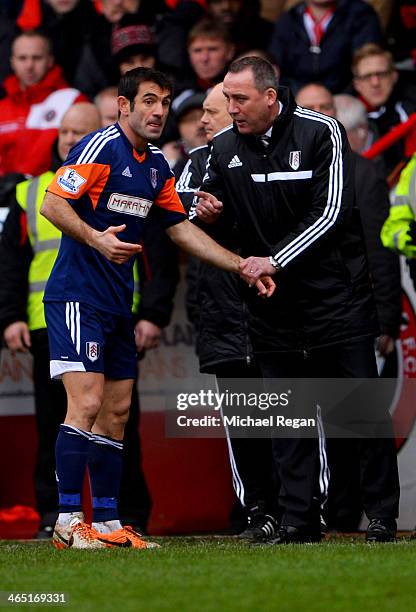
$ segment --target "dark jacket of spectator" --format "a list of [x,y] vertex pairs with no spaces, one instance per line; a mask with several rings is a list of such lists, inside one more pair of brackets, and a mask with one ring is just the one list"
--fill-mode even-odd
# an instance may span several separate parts
[[[410,115],[416,112],[416,87],[409,85],[402,88],[399,82],[386,103],[377,109],[368,108],[365,100],[361,96],[359,98],[367,108],[368,113],[369,127],[375,139],[377,139],[388,133],[393,127],[406,122]],[[387,176],[406,158],[406,139],[401,139],[390,147],[383,153],[382,157],[385,167],[385,172]]]
[[388,187],[381,170],[374,161],[368,160],[353,152],[355,160],[355,172],[354,177],[357,205],[360,212],[369,265],[380,329],[381,333],[395,338],[399,336],[401,317],[401,290],[399,258],[396,254],[388,250],[382,245],[380,235],[382,226],[388,215],[390,205]]
[[280,17],[276,24],[269,50],[281,70],[281,83],[290,86],[295,93],[301,86],[311,82],[323,83],[333,93],[339,93],[347,87],[352,77],[350,69],[353,52],[367,42],[381,43],[382,35],[378,17],[373,8],[364,0],[338,0],[333,16],[322,38],[320,47],[313,47],[304,25],[305,1],[294,7]]

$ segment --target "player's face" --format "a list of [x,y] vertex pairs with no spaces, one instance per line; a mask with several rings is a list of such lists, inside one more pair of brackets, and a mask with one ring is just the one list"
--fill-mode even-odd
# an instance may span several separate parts
[[371,106],[376,108],[384,104],[389,98],[397,79],[397,72],[390,68],[388,58],[383,55],[375,55],[364,58],[357,64],[354,82],[354,87]]
[[122,97],[119,98],[119,106],[122,116],[124,115],[126,121],[129,128],[134,135],[145,142],[156,140],[160,137],[167,119],[171,100],[170,90],[162,89],[156,83],[150,82],[142,82],[139,87],[138,92],[134,100],[134,105],[132,111],[129,103],[127,106],[123,103],[126,99]]
[[203,104],[203,115],[201,120],[208,142],[210,142],[215,134],[231,123],[231,118],[227,110],[227,102],[222,90],[222,86],[216,86],[208,95]]
[[29,87],[41,81],[49,70],[53,63],[53,59],[49,52],[47,43],[43,37],[22,35],[16,39],[13,45],[11,60],[11,65],[16,76],[22,87]]
[[250,68],[238,73],[227,73],[224,79],[223,86],[223,91],[227,101],[227,109],[233,120],[235,122],[240,133],[245,134],[264,134],[272,124],[276,113],[277,92],[273,89],[269,88],[264,91],[260,91],[256,88],[253,74]]
[[222,40],[218,38],[211,38],[201,37],[195,39],[189,46],[188,51],[191,64],[198,77],[208,81],[213,79],[224,71],[233,54],[233,47]]

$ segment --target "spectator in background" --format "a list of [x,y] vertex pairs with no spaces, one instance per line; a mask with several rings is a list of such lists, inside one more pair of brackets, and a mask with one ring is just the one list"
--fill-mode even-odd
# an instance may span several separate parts
[[166,14],[158,26],[158,40],[159,56],[161,63],[168,71],[172,71],[179,77],[184,69],[189,71],[189,64],[186,51],[188,32],[200,21],[207,17],[224,26],[239,53],[250,48],[267,49],[273,29],[273,24],[260,16],[260,0],[199,0],[189,1],[169,2],[169,5],[175,5],[172,11]]
[[222,22],[229,32],[230,38],[235,45],[237,53],[240,53],[251,48],[256,48],[264,50],[268,48],[273,30],[273,24],[260,16],[260,4],[259,0],[207,0],[207,12],[210,17],[217,21]]
[[189,33],[187,49],[192,70],[192,74],[185,75],[176,79],[175,84],[175,95],[178,95],[185,90],[196,91],[206,91],[215,84],[221,81],[229,63],[232,59],[234,54],[235,48],[231,41],[227,30],[222,24],[210,19],[204,19],[195,25]]
[[354,51],[367,42],[381,43],[382,35],[378,17],[373,8],[363,0],[307,0],[297,5],[280,17],[276,23],[269,50],[281,70],[281,83],[290,86],[295,93],[301,87],[311,82],[323,83],[332,93],[339,93],[347,87],[351,80],[350,64]]
[[[377,45],[369,44],[358,49],[354,55],[352,63],[352,69],[354,77],[353,84],[359,98],[365,106],[368,114],[369,125],[373,136],[373,140],[378,138],[389,132],[392,127],[406,121],[411,113],[416,112],[416,87],[402,87],[399,80],[399,76],[394,66],[392,54]],[[393,172],[397,165],[403,161],[405,156],[405,143],[403,138],[385,151],[382,156],[387,174]]]
[[61,68],[54,64],[49,38],[35,31],[28,31],[17,36],[13,42],[11,63],[14,74],[7,77],[4,83],[6,97],[0,101],[0,176],[13,172],[17,172],[30,175],[39,175],[50,167],[52,145],[56,138],[63,115],[72,104],[86,99],[78,90],[69,87],[62,75]]
[[[364,158],[360,155],[368,143],[368,130],[366,112],[364,106],[352,96],[340,95],[333,97],[330,91],[318,84],[310,84],[298,91],[297,100],[299,105],[336,118],[344,125],[353,154],[355,163],[354,179],[355,197],[361,219],[369,263],[369,267],[381,334],[376,342],[376,347],[382,359],[390,359],[393,353],[395,340],[399,336],[401,317],[401,287],[399,258],[383,247],[380,237],[381,229],[389,211],[389,195],[387,183],[376,163]],[[371,492],[364,481],[360,482],[360,454],[364,450],[356,440],[340,439],[327,439],[328,458],[331,476],[328,498],[328,527],[343,531],[356,531],[362,515],[363,509],[371,498]]]
[[296,97],[296,102],[301,106],[330,116],[335,118],[335,109],[333,96],[327,88],[318,83],[310,83],[300,89]]
[[111,42],[112,44],[112,55],[122,77],[127,71],[137,67],[155,68],[157,61],[157,49],[155,35],[149,26],[143,23],[138,22],[137,18],[133,15],[125,15],[113,29]]
[[354,153],[356,166],[355,171],[357,201],[362,219],[368,254],[370,270],[376,303],[381,334],[377,341],[376,346],[380,354],[386,359],[394,350],[394,341],[399,337],[401,317],[401,294],[400,269],[398,257],[383,247],[380,236],[381,229],[389,213],[390,203],[387,183],[384,179],[378,164],[361,156],[368,143],[368,123],[364,106],[355,97],[343,94],[334,97],[336,116],[345,127],[350,146]]
[[75,83],[79,66],[86,41],[93,35],[95,24],[97,20],[97,15],[91,0],[40,0],[37,15],[30,12],[28,4],[25,2],[17,21],[20,27],[24,31],[39,28],[50,38],[52,46],[52,52],[58,65],[62,68],[65,79],[71,84]]
[[100,115],[101,121],[101,127],[106,127],[118,121],[118,103],[117,99],[118,95],[117,87],[111,86],[100,91],[94,99],[94,102]]
[[206,135],[201,121],[203,114],[203,104],[205,97],[205,93],[195,93],[181,100],[179,104],[172,106],[173,113],[180,136],[180,140],[166,143],[162,148],[165,155],[176,178],[179,178],[188,159],[188,155],[191,150],[206,145]]

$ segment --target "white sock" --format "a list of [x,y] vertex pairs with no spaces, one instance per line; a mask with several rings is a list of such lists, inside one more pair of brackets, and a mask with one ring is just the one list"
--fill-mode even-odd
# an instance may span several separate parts
[[107,534],[122,528],[122,526],[119,520],[109,520],[111,521],[99,522],[93,522],[92,525],[93,528],[100,533]]
[[72,520],[75,519],[79,519],[79,521],[83,522],[84,520],[84,516],[83,514],[80,510],[79,512],[61,513],[59,513],[57,521],[60,526],[64,526],[69,525]]

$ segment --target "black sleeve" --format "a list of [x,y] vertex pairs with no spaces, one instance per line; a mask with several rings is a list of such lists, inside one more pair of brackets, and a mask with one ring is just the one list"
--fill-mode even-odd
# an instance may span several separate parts
[[207,146],[202,146],[189,153],[189,158],[186,163],[179,178],[176,183],[175,187],[178,194],[187,213],[189,213],[194,200],[194,193],[201,188],[206,170],[207,159],[209,154],[209,150]]
[[[185,210],[189,213],[194,199],[194,192],[199,189],[202,183],[205,171],[205,165],[202,157],[195,151],[190,157],[176,185],[177,192],[184,206]],[[194,325],[196,325],[199,311],[198,294],[199,279],[201,266],[201,261],[194,257],[189,256],[186,274],[186,295],[185,300],[188,319]],[[193,222],[197,224],[205,230],[206,223],[197,223],[198,219],[195,215]]]
[[401,288],[399,256],[383,246],[380,238],[381,228],[389,213],[390,203],[387,183],[372,161],[368,160],[358,160],[356,168],[355,182],[357,203],[360,211],[368,257],[370,273],[372,281],[381,332],[397,338],[400,330],[401,310]]
[[0,333],[3,334],[5,328],[10,324],[17,321],[27,321],[28,273],[33,254],[26,230],[26,215],[15,199],[11,203],[9,214],[6,219],[0,241]]
[[149,215],[146,224],[143,240],[143,255],[139,260],[139,273],[141,292],[141,296],[138,315],[139,319],[147,320],[162,328],[168,325],[172,314],[174,297],[179,277],[178,252],[177,248],[167,235],[160,223],[157,216]]

